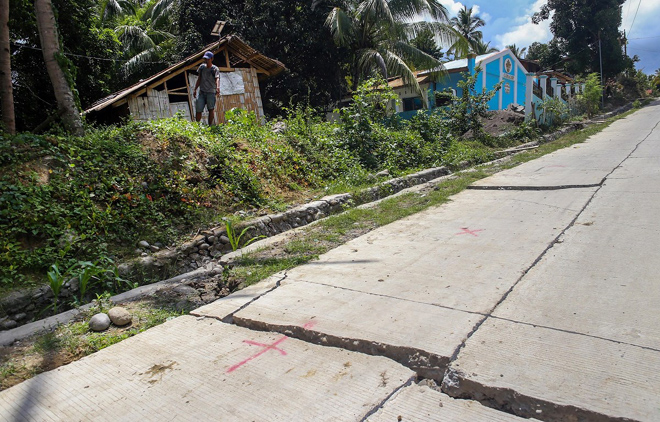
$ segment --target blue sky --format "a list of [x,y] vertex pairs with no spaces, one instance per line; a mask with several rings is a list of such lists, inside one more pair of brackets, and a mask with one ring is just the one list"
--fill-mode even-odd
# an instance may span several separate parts
[[[464,5],[469,7],[474,6],[480,16],[487,22],[483,30],[485,41],[490,41],[494,47],[499,48],[515,43],[519,47],[526,47],[535,41],[546,42],[553,38],[549,28],[549,20],[537,25],[531,24],[531,17],[547,0],[464,0],[460,1],[450,0],[440,0],[448,9],[451,16],[455,16],[458,10]],[[660,68],[660,25],[658,21],[660,17],[660,0],[627,0],[623,7],[623,22],[621,30],[625,29],[629,34],[628,55],[637,54],[641,60],[636,66],[644,71],[650,75]]]

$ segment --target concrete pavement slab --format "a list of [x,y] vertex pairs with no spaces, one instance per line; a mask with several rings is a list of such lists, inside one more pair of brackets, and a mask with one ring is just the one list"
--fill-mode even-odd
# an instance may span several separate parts
[[655,313],[648,311],[660,304],[660,285],[657,281],[660,273],[660,226],[657,219],[660,214],[660,170],[657,164],[660,153],[660,141],[647,141],[615,171],[574,224],[564,235],[561,243],[555,245],[548,253],[522,280],[494,313],[498,317],[571,331],[654,349],[660,351],[660,330]]
[[525,421],[533,422],[537,419],[525,419],[483,406],[478,402],[470,400],[457,400],[427,386],[414,384],[398,391],[374,414],[365,419],[369,422],[391,422],[398,421],[407,422],[414,421],[437,422],[521,422]]
[[255,284],[242,289],[190,312],[191,315],[200,317],[209,316],[220,320],[224,322],[231,323],[233,319],[233,314],[258,299],[263,295],[271,291],[279,286],[281,281],[286,278],[285,273],[281,272],[271,276],[264,280]]
[[[234,323],[254,329],[279,331],[311,341],[390,357],[428,377],[441,380],[447,362],[478,322],[493,309],[511,287],[575,217],[593,194],[592,189],[576,189],[571,191],[533,192],[496,192],[468,191],[456,196],[453,202],[378,229],[322,256],[318,261],[289,271],[281,286],[258,299],[234,314]],[[224,319],[228,311],[222,301],[204,307],[203,315]],[[317,324],[306,330],[295,328],[313,319]]]
[[[282,286],[235,314],[234,321],[237,325],[259,330],[272,330],[318,344],[343,348],[370,354],[385,356],[413,369],[423,376],[441,380],[450,358],[469,332],[483,317],[477,314],[454,310],[422,303],[375,295],[315,283],[283,282]],[[307,328],[302,328],[308,322],[314,322]]]
[[534,268],[522,280],[493,314],[498,317],[581,333],[660,350],[660,328],[655,311],[660,301],[660,229],[657,218],[660,213],[660,193],[628,193],[607,190],[607,186],[600,191],[576,223]]
[[660,421],[660,371],[660,353],[639,347],[573,333],[491,318],[484,323],[468,341],[451,366],[443,384],[443,391],[454,397],[471,398],[485,401],[524,417],[535,417],[548,422],[607,421]]
[[35,377],[0,393],[0,421],[208,421],[212,420],[235,421],[358,421],[383,402],[395,391],[412,380],[414,373],[388,359],[308,344],[279,334],[255,332],[207,318],[183,316],[68,365]]
[[443,386],[450,395],[490,401],[524,416],[534,416],[539,409],[542,415],[536,417],[548,421],[581,420],[626,420],[651,421],[660,420],[660,377],[657,370],[660,364],[660,331],[655,310],[660,302],[660,228],[657,221],[660,210],[659,172],[657,162],[660,157],[660,141],[649,136],[610,176],[575,222],[524,277],[467,342],[451,365]]
[[321,256],[317,261],[288,271],[287,282],[306,281],[472,312],[489,312],[502,296],[534,261],[571,222],[592,196],[594,189],[577,189],[568,191],[528,192],[498,191],[465,191],[453,197],[452,202],[425,211],[375,230]]
[[643,140],[657,135],[653,131],[657,122],[655,116],[660,108],[660,104],[640,111],[633,116],[617,121],[601,132],[591,137],[583,143],[559,150],[511,169],[499,173],[491,177],[475,182],[473,186],[477,188],[512,187],[550,187],[594,185],[601,183],[606,176],[634,150],[637,145]]

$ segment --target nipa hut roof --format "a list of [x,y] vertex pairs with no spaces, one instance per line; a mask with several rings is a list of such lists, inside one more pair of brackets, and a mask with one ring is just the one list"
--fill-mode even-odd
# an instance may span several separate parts
[[286,69],[283,63],[265,56],[247,44],[237,36],[233,35],[228,35],[215,42],[208,45],[201,50],[168,68],[150,77],[122,90],[116,92],[95,102],[84,113],[94,112],[99,111],[112,104],[138,91],[158,82],[158,80],[164,77],[177,72],[188,67],[196,62],[203,60],[203,56],[206,51],[211,51],[216,52],[222,47],[226,45],[231,52],[233,56],[230,61],[230,65],[234,66],[241,63],[246,63],[269,76],[274,76]]

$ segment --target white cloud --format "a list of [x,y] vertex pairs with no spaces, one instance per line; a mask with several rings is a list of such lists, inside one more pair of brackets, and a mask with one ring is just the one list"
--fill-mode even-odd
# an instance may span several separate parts
[[527,11],[524,16],[519,16],[514,19],[515,24],[511,30],[503,34],[495,36],[496,43],[497,47],[502,48],[507,45],[515,44],[519,47],[526,47],[535,42],[546,42],[552,38],[550,30],[550,20],[546,20],[538,24],[534,24],[531,19],[533,14],[539,11],[544,4],[546,4],[546,0],[536,0],[532,6]]
[[[444,5],[447,9],[450,18],[456,16],[458,13],[464,6],[461,2],[459,2],[452,0],[440,0],[440,3]],[[480,7],[477,5],[473,5],[473,15],[479,14]],[[484,16],[479,15],[483,19],[485,19]]]

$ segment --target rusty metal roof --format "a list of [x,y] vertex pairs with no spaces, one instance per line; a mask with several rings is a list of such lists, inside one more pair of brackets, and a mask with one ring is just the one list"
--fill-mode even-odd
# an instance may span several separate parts
[[265,73],[269,76],[274,76],[286,69],[284,64],[276,60],[268,58],[247,44],[237,36],[233,35],[228,35],[223,37],[219,40],[206,46],[197,52],[181,61],[158,73],[131,86],[116,92],[97,101],[82,113],[87,113],[95,111],[99,111],[139,90],[152,85],[163,77],[179,71],[197,62],[203,61],[203,56],[206,51],[211,51],[216,52],[222,47],[226,45],[233,56],[229,63],[233,66],[243,62],[257,68]]

